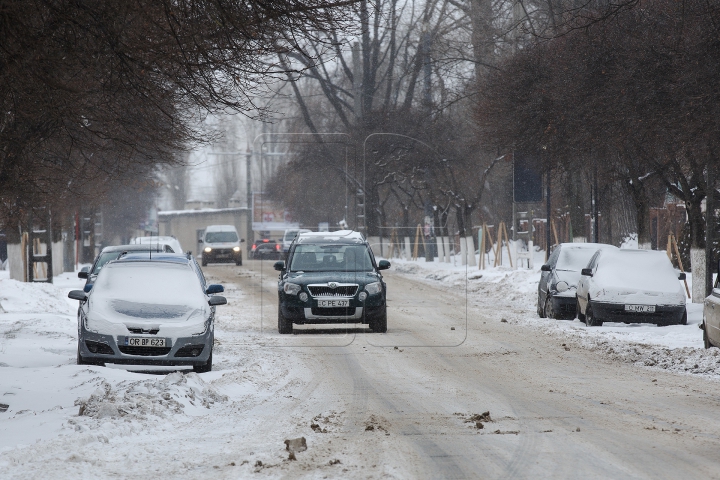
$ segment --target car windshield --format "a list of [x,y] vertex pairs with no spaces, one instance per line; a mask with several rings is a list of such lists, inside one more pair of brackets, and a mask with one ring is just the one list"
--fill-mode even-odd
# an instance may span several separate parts
[[556,266],[556,270],[576,272],[580,272],[582,268],[586,267],[590,260],[597,250],[594,248],[583,248],[568,246],[564,246],[561,250]]
[[237,242],[238,238],[237,234],[232,231],[220,231],[218,232],[210,232],[206,233],[205,242],[209,243]]
[[90,273],[93,275],[97,275],[98,273],[109,261],[117,259],[122,252],[114,251],[116,252],[111,252],[101,253],[99,258],[93,267],[92,271]]
[[320,272],[323,271],[372,271],[373,267],[369,253],[365,246],[351,245],[323,245],[303,244],[297,246],[291,259],[290,271]]
[[155,262],[116,262],[108,265],[100,274],[93,288],[93,300],[99,302],[110,302],[115,306],[119,302],[127,307],[131,304],[140,305],[163,305],[175,307],[201,308],[204,303],[204,296],[197,274],[187,265],[183,265]]

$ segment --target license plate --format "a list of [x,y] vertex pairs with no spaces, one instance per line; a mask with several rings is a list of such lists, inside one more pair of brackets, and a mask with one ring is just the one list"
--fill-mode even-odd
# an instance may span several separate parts
[[125,345],[129,346],[146,347],[165,347],[165,338],[158,338],[136,337],[125,337]]
[[318,300],[318,307],[322,308],[345,307],[349,307],[350,305],[349,298],[344,300]]
[[654,313],[657,308],[653,305],[625,305],[625,312],[646,313]]

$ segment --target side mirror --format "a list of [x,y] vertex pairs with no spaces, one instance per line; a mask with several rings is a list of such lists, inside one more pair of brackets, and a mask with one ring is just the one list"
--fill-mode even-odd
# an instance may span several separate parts
[[581,271],[581,275],[583,276],[587,276],[591,277],[593,276],[592,269],[590,268],[583,268]]
[[79,271],[77,275],[79,279],[80,278],[83,279],[87,279],[89,276],[89,274],[87,270],[85,269],[88,267],[86,267],[82,269],[84,270]]
[[378,270],[385,270],[390,268],[391,267],[391,263],[389,261],[385,260],[380,260],[378,264]]
[[282,271],[285,270],[285,262],[283,261],[277,261],[273,266],[274,269],[278,271]]
[[686,273],[684,272],[680,272],[678,275],[678,280],[686,280]]
[[83,291],[87,293],[93,288],[93,284],[87,284],[83,287]]
[[241,238],[240,241],[240,243],[245,243],[245,239],[243,238]]
[[551,265],[545,264],[544,263],[541,267],[541,271],[546,272],[550,272],[552,270],[550,266]]
[[212,284],[208,286],[206,290],[206,294],[210,295],[213,294],[220,293],[224,292],[224,288],[222,285],[216,284]]
[[80,290],[73,290],[68,293],[68,298],[80,301],[84,301],[87,300],[87,295],[84,291]]
[[211,306],[225,305],[227,304],[227,300],[225,297],[217,295],[218,296],[213,296],[209,299],[208,304]]
[[192,255],[192,251],[187,251],[186,254],[191,257]]

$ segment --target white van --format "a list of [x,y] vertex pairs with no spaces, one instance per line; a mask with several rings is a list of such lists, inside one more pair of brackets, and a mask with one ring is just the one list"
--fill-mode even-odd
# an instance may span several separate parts
[[305,229],[289,229],[285,230],[282,241],[282,249],[283,253],[287,253],[293,240],[301,233],[306,233],[311,232],[311,230]]
[[202,266],[207,266],[208,263],[225,262],[235,262],[237,266],[242,265],[242,252],[241,245],[245,240],[239,238],[236,228],[232,225],[212,225],[205,228],[202,240]]

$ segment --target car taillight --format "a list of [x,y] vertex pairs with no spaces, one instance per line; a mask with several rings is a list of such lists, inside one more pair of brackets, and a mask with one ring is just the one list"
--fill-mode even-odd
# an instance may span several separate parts
[[252,250],[255,250],[257,247],[257,245],[255,244],[252,245]]
[[263,243],[268,243],[269,241],[269,239],[263,239]]

